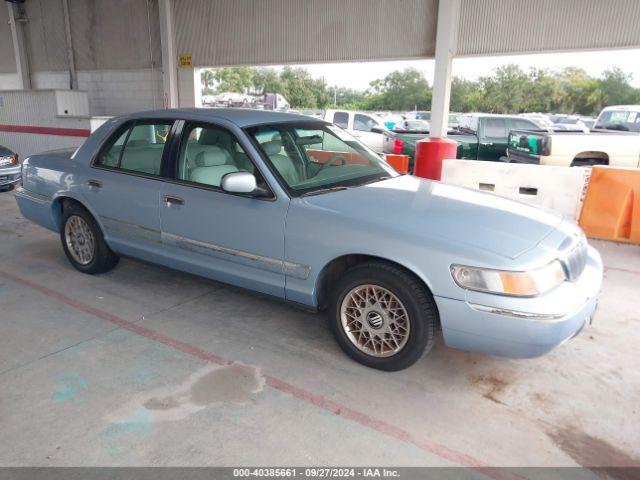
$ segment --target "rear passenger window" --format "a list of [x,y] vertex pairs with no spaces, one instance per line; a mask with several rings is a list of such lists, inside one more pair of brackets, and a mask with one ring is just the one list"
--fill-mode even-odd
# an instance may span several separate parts
[[530,129],[537,130],[541,128],[539,127],[533,123],[525,120],[515,119],[512,122],[513,128],[520,129]]
[[99,165],[152,175],[160,175],[162,158],[164,149],[172,123],[164,120],[159,122],[147,122],[143,123],[137,122],[130,128],[116,135],[114,140],[108,147],[103,150],[97,160]]
[[344,112],[335,112],[333,118],[333,123],[338,126],[344,129],[348,129],[348,113]]

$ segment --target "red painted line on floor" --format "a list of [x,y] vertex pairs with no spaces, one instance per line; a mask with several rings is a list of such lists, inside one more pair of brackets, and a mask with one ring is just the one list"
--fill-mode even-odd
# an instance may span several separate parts
[[[267,385],[276,390],[293,396],[307,403],[395,439],[415,446],[423,451],[459,465],[471,468],[488,477],[498,480],[511,480],[525,478],[520,476],[498,470],[471,456],[426,439],[420,438],[397,426],[335,402],[324,396],[296,386],[270,375],[264,375]],[[11,273],[0,270],[0,276],[18,284],[28,287],[75,309],[99,318],[135,334],[160,343],[202,360],[219,365],[231,365],[235,362],[129,321],[118,316],[76,300],[57,291]]]
[[632,274],[635,275],[640,275],[640,271],[622,268],[605,266],[604,269],[606,271],[615,271]]
[[89,137],[91,132],[89,129],[69,128],[48,127],[34,126],[18,125],[0,124],[0,131],[16,133],[25,133],[45,135],[63,136],[72,137]]

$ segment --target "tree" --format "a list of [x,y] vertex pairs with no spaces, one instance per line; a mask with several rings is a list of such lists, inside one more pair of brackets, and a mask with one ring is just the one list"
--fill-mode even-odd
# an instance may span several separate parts
[[282,89],[282,83],[278,72],[271,68],[257,68],[253,70],[252,85],[254,93],[261,95],[267,93],[279,93]]
[[612,70],[605,70],[598,81],[600,94],[601,107],[612,105],[627,104],[632,104],[640,102],[640,89],[636,89],[631,86],[632,75],[624,73],[620,68],[614,67]]
[[243,93],[247,90],[252,87],[253,70],[248,67],[223,67],[215,70],[214,77],[217,83],[217,92],[232,92]]
[[431,100],[431,90],[428,83],[422,72],[413,68],[408,68],[402,71],[394,71],[381,80],[376,80],[370,83],[370,90],[362,105],[369,110],[393,110],[397,111],[418,109],[422,110],[430,108]]

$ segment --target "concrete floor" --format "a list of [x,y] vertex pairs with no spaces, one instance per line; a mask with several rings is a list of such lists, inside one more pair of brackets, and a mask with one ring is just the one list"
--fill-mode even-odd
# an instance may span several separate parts
[[57,236],[22,219],[11,193],[1,193],[0,204],[0,465],[217,465],[280,465],[511,466],[640,465],[640,288],[640,247],[594,241],[608,268],[596,321],[576,338],[541,359],[513,361],[447,349],[440,340],[431,353],[405,372],[385,373],[366,368],[348,359],[338,348],[322,316],[302,312],[287,305],[200,278],[124,259],[111,273],[91,277],[73,270],[64,255]]

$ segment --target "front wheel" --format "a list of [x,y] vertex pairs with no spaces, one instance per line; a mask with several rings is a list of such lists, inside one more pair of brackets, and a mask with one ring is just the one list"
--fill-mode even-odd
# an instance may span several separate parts
[[333,332],[339,344],[348,355],[358,362],[370,367],[388,371],[396,371],[409,367],[422,357],[433,345],[438,322],[437,308],[429,291],[415,276],[400,268],[384,262],[368,262],[356,266],[348,270],[334,288],[329,307],[329,318]]
[[92,274],[101,273],[111,270],[118,262],[119,258],[106,244],[99,226],[90,213],[77,204],[70,204],[63,210],[62,226],[60,234],[64,251],[71,264],[80,272]]

